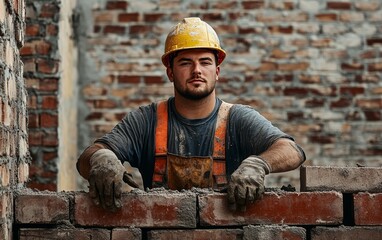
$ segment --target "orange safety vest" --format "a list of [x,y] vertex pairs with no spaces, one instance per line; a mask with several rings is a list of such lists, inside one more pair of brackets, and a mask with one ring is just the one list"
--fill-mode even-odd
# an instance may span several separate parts
[[[169,187],[167,182],[168,164],[167,139],[168,129],[168,101],[166,100],[157,103],[157,124],[155,134],[155,159],[152,186],[155,187]],[[222,101],[218,114],[215,133],[213,146],[212,167],[212,172],[214,185],[213,188],[221,188],[227,185],[227,181],[226,170],[225,147],[226,132],[230,108],[233,105]]]

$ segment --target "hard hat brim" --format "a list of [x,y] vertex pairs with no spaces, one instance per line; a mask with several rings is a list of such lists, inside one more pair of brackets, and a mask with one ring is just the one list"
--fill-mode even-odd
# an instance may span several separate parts
[[183,47],[185,48],[176,49],[163,54],[161,59],[164,66],[166,67],[170,67],[170,56],[175,53],[183,50],[200,49],[207,49],[212,50],[217,52],[217,65],[220,65],[224,60],[226,56],[226,52],[222,49],[221,48],[207,47]]

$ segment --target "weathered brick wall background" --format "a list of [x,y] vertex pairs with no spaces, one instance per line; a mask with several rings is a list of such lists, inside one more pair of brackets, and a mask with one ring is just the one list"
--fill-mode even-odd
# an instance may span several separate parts
[[[160,61],[165,38],[169,28],[186,16],[197,16],[209,22],[219,34],[223,46],[229,56],[223,64],[217,95],[227,102],[248,104],[254,107],[285,132],[290,133],[305,150],[308,158],[306,165],[323,165],[354,166],[358,164],[369,166],[379,166],[382,153],[382,110],[381,84],[382,4],[380,0],[354,1],[201,1],[114,1],[98,0],[80,1],[72,19],[65,19],[61,13],[62,4],[59,0],[39,1],[26,0],[26,44],[21,52],[25,67],[25,77],[29,94],[29,138],[32,161],[29,187],[52,190],[64,189],[57,186],[60,177],[65,180],[70,178],[69,173],[61,176],[59,172],[73,165],[74,157],[98,137],[108,131],[129,111],[143,104],[169,97],[173,94],[172,84],[165,77],[165,70]],[[71,141],[60,141],[60,136],[65,127],[66,121],[58,121],[74,115],[58,109],[63,105],[63,100],[59,100],[60,86],[69,82],[71,78],[63,79],[63,69],[75,69],[78,73],[79,103],[65,109],[78,109],[78,137],[69,137]],[[79,66],[63,67],[59,45],[59,20],[70,23],[75,31],[70,39],[79,46]],[[287,173],[275,174],[267,178],[267,186],[278,186],[291,183],[298,186],[298,170]],[[77,151],[70,143],[78,142],[78,152],[65,158],[58,154]],[[74,134],[76,130],[64,130]],[[76,79],[72,78],[73,84],[77,84]]]
[[0,0],[0,239],[12,239],[13,217],[13,206],[14,191],[23,187],[28,177],[28,164],[29,160],[27,132],[27,107],[26,92],[23,79],[23,64],[20,59],[19,48],[24,44],[24,30],[25,22],[24,1]]
[[[381,56],[382,36],[382,2],[378,0],[360,1],[356,0],[336,1],[331,0],[311,1],[274,0],[260,1],[147,1],[78,1],[82,11],[82,32],[80,40],[80,89],[82,102],[79,120],[80,128],[79,147],[81,151],[96,138],[108,131],[131,109],[172,95],[172,86],[165,76],[165,70],[160,60],[166,35],[170,27],[185,17],[196,16],[208,21],[217,31],[228,56],[223,64],[218,89],[218,96],[228,102],[250,104],[283,130],[293,135],[306,151],[308,165],[323,165],[354,166],[358,163],[367,166],[380,166],[382,153],[382,89],[381,80],[382,60]],[[298,170],[287,174],[274,175],[267,179],[269,187],[291,182],[298,186]]]

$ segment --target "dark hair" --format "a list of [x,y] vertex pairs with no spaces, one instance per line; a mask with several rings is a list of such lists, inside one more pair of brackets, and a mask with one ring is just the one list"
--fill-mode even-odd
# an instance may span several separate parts
[[[172,68],[173,68],[173,65],[175,57],[177,57],[180,51],[183,51],[181,50],[177,50],[179,51],[174,51],[174,52],[169,54],[169,67]],[[218,52],[217,50],[209,49],[208,48],[205,50],[209,50],[214,54],[215,58],[215,62],[217,65],[218,61]]]

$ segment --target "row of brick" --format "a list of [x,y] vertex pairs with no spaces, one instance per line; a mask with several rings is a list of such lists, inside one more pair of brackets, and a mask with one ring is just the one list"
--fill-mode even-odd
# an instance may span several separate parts
[[382,239],[382,189],[377,179],[381,179],[382,168],[301,167],[301,188],[304,192],[290,192],[278,190],[268,190],[262,199],[248,206],[246,212],[231,211],[228,206],[225,193],[217,193],[205,190],[182,191],[153,190],[146,192],[136,190],[124,194],[122,200],[123,206],[121,210],[114,212],[107,211],[93,204],[87,193],[81,192],[35,192],[27,189],[16,194],[14,205],[14,216],[18,239],[28,239],[32,236],[36,239],[54,238],[61,239],[109,239],[113,240],[126,239],[261,239],[325,239]]
[[[307,239],[307,232],[305,228],[284,226],[271,225],[257,226],[249,225],[239,229],[210,229],[176,230],[167,229],[165,230],[150,230],[146,233],[138,228],[115,228],[111,230],[98,228],[87,229],[81,228],[62,228],[50,229],[38,228],[34,229],[22,228],[19,232],[19,240],[30,240],[32,235],[36,239],[83,239],[106,240],[134,240],[149,239],[154,240],[185,239],[189,240],[194,239],[224,240],[241,239],[245,240],[256,239],[289,240],[303,240]],[[310,232],[310,239],[315,240],[350,239],[364,240],[377,239],[381,239],[382,235],[382,227],[314,227]]]
[[191,192],[187,193],[175,193],[164,191],[147,193],[137,192],[123,195],[123,208],[116,212],[111,212],[94,205],[86,193],[63,193],[59,194],[33,193],[22,193],[15,197],[15,221],[19,224],[57,224],[68,221],[77,226],[88,227],[122,227],[133,226],[145,228],[195,228],[199,226],[242,226],[252,224],[280,224],[305,226],[310,225],[343,225],[344,211],[354,212],[354,221],[356,226],[375,226],[382,225],[382,193],[360,193],[353,195],[354,209],[344,209],[342,193],[332,191],[326,192],[266,192],[264,198],[248,206],[246,212],[241,212],[229,210],[225,194],[219,193],[196,194]]

